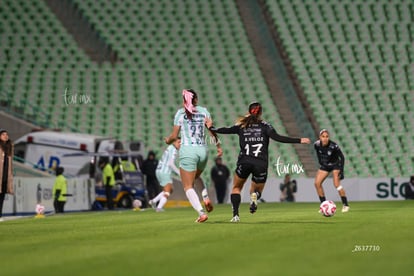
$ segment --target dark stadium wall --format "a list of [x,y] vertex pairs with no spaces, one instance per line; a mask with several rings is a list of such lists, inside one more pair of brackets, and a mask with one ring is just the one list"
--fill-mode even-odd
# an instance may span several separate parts
[[8,131],[10,139],[13,141],[30,132],[34,129],[38,128],[37,126],[27,122],[23,120],[6,113],[7,112],[1,111],[0,112],[0,121],[1,123],[0,128],[6,129]]

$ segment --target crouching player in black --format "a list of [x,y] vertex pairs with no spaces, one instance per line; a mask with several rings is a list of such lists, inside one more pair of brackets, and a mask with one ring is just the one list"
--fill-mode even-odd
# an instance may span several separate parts
[[206,119],[206,124],[210,131],[214,133],[227,134],[238,134],[240,150],[238,157],[237,166],[233,180],[233,186],[231,194],[231,201],[233,209],[233,217],[230,222],[239,222],[239,208],[241,201],[241,191],[249,175],[252,174],[252,180],[250,190],[250,213],[255,213],[257,208],[257,201],[261,196],[263,190],[267,179],[268,165],[268,148],[270,139],[284,143],[295,143],[310,144],[310,139],[306,138],[293,138],[279,135],[272,126],[261,118],[262,112],[262,107],[260,103],[254,102],[249,105],[248,111],[247,115],[240,117],[234,126],[218,128],[213,127],[211,119]]
[[326,199],[322,184],[331,171],[333,176],[333,183],[339,194],[341,198],[343,205],[342,212],[348,212],[350,208],[347,199],[344,188],[340,184],[340,180],[344,178],[344,167],[345,159],[343,154],[341,150],[337,144],[329,139],[329,133],[326,129],[322,129],[319,134],[319,139],[314,144],[320,166],[315,178],[315,185],[317,193],[321,202],[325,201]]

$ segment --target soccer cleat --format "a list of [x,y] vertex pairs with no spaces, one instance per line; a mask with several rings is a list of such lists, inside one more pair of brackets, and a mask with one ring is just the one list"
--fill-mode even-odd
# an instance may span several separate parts
[[350,208],[349,206],[343,206],[342,211],[342,213],[349,212]]
[[156,209],[156,202],[153,202],[153,200],[149,200],[148,203],[151,208]]
[[206,211],[209,212],[213,211],[213,207],[214,208],[210,200],[211,199],[206,198],[208,199],[205,199],[203,200]]
[[240,222],[240,219],[238,215],[236,215],[229,221],[232,222]]
[[156,208],[155,211],[158,212],[163,212],[166,211],[162,208]]
[[207,221],[208,217],[206,214],[203,214],[199,216],[195,222],[200,223]]
[[250,205],[250,213],[252,213],[252,214],[256,212],[257,208],[257,194],[255,192],[250,195],[251,202]]

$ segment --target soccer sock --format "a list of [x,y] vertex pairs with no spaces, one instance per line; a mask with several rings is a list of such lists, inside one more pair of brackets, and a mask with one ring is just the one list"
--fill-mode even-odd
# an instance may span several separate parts
[[348,203],[347,198],[348,197],[345,196],[341,197],[342,202],[344,206],[348,206]]
[[321,197],[320,195],[319,198],[321,203],[325,201],[326,201],[326,197],[324,196]]
[[190,188],[185,192],[187,197],[191,204],[195,211],[196,210],[199,214],[200,215],[204,213],[204,212],[203,208],[200,202],[197,194],[193,188]]
[[156,202],[160,201],[163,196],[164,198],[164,192],[163,191],[161,192],[153,199],[152,198],[152,202]]
[[255,192],[257,196],[257,200],[259,200],[261,197],[261,193],[259,191],[255,191]]
[[168,199],[167,197],[163,196],[159,201],[158,205],[157,206],[158,209],[162,209],[163,207],[166,203]]
[[241,200],[241,195],[239,194],[231,194],[231,199],[233,214],[233,216],[239,215],[239,208]]
[[209,199],[208,193],[206,188],[205,187],[202,191],[202,196],[203,200]]

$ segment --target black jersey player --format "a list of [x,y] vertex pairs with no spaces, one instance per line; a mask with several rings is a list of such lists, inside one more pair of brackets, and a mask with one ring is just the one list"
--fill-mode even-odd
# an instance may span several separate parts
[[344,178],[344,168],[345,158],[339,146],[334,142],[329,139],[329,133],[326,129],[322,129],[319,134],[319,139],[314,143],[314,147],[317,154],[318,159],[320,166],[315,178],[315,187],[321,202],[326,200],[322,184],[331,171],[333,176],[333,182],[341,198],[343,205],[342,212],[348,212],[350,208],[348,204],[347,198],[343,186],[340,184],[340,180]]
[[206,124],[212,132],[223,134],[238,134],[240,150],[238,157],[237,166],[233,180],[233,186],[231,196],[231,201],[233,209],[233,215],[232,222],[236,222],[240,221],[239,214],[239,208],[241,200],[240,193],[249,175],[252,174],[252,184],[250,188],[250,195],[251,199],[250,206],[250,212],[255,214],[257,207],[257,200],[260,199],[267,178],[268,166],[268,148],[270,139],[284,143],[297,143],[310,144],[309,138],[293,138],[279,135],[271,125],[261,119],[262,107],[260,103],[254,102],[249,105],[248,114],[239,118],[234,126],[218,128],[213,127],[211,120],[206,120]]

